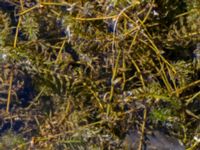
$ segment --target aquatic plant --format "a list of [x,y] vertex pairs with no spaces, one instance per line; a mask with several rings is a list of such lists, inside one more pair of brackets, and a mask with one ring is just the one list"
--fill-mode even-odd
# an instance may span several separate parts
[[123,149],[123,141],[127,133],[132,130],[141,130],[141,140],[138,148],[140,150],[146,131],[163,128],[169,134],[178,138],[190,149],[195,149],[199,144],[197,138],[200,132],[194,128],[199,128],[199,102],[200,76],[198,51],[199,35],[199,6],[196,0],[191,1],[147,0],[137,0],[133,1],[125,0],[85,1],[87,0],[67,1],[57,0],[51,1],[43,0],[31,0],[25,1],[8,0],[0,2],[0,61],[1,65],[0,84],[1,99],[0,103],[1,119],[5,122],[12,122],[20,119],[25,123],[21,128],[21,134],[28,139],[27,146],[41,149]]

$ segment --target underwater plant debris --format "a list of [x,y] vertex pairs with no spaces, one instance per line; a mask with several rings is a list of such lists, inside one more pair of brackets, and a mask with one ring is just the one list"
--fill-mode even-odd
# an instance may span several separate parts
[[31,149],[63,150],[72,149],[118,150],[129,149],[145,150],[158,149],[176,149],[197,150],[200,146],[200,56],[200,0],[194,0],[173,1],[165,0],[82,0],[0,0],[0,149],[4,148],[20,150]]

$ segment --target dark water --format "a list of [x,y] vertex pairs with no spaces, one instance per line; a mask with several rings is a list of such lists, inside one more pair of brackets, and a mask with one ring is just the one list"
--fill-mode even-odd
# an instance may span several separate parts
[[[12,130],[13,132],[18,133],[24,128],[25,124],[25,120],[22,118],[20,118],[20,115],[24,116],[23,115],[24,108],[26,108],[30,103],[33,99],[36,94],[34,87],[32,83],[31,77],[27,74],[26,73],[22,73],[21,70],[17,70],[16,67],[14,72],[12,86],[11,102],[9,106],[9,111],[12,117],[13,116],[17,115],[18,116],[16,120],[16,118],[10,119],[5,119],[3,114],[7,113],[6,112],[6,106],[8,94],[8,87],[10,79],[10,77],[8,74],[8,80],[6,75],[4,79],[3,77],[3,84],[1,81],[0,90],[0,112],[4,113],[2,114],[0,114],[0,136],[9,130]],[[4,67],[1,67],[0,73],[1,75],[0,77],[2,77],[4,73],[5,69]],[[7,70],[9,70],[13,71],[13,69],[7,68]],[[18,87],[20,83],[22,84],[20,85],[22,86]],[[4,62],[3,64],[0,65],[4,65]]]

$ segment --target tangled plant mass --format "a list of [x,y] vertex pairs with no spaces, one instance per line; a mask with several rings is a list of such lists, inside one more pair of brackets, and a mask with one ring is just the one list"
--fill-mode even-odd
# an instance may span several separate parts
[[[13,139],[12,145],[7,144],[9,149],[25,149],[29,148],[42,149],[121,149],[135,147],[132,138],[138,138],[136,146],[139,150],[145,146],[145,137],[153,140],[153,134],[156,142],[160,136],[167,144],[170,140],[169,135],[177,140],[172,144],[177,145],[178,138],[188,150],[197,150],[199,146],[200,94],[200,64],[199,55],[200,49],[199,45],[200,39],[200,4],[198,0],[171,1],[165,0],[107,0],[101,1],[79,0],[75,1],[69,0],[55,0],[51,1],[45,0],[0,0],[0,62],[1,66],[0,83],[0,132],[1,138]],[[6,144],[6,140],[0,140],[0,148]]]

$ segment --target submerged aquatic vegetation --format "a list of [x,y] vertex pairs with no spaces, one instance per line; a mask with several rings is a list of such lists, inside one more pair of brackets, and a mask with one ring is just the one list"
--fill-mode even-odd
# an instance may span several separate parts
[[[199,143],[193,139],[199,136],[198,130],[200,117],[199,100],[200,71],[198,66],[199,60],[196,48],[199,42],[199,29],[194,21],[198,15],[197,3],[192,5],[187,1],[139,1],[119,0],[107,1],[88,1],[84,0],[76,1],[36,1],[32,0],[24,1],[7,0],[0,5],[0,20],[1,24],[0,29],[0,61],[1,65],[0,84],[1,99],[0,103],[1,119],[5,122],[12,122],[19,119],[25,122],[20,130],[20,134],[28,139],[27,146],[31,148],[42,149],[123,149],[123,140],[128,132],[134,130],[141,130],[140,150],[146,131],[162,128],[168,133],[178,138],[189,148],[195,149]],[[10,6],[8,10],[1,8],[3,4]]]
[[28,147],[26,147],[22,144],[25,144],[25,140],[21,137],[20,136],[13,133],[9,131],[10,132],[8,132],[1,136],[0,141],[1,141],[0,144],[0,149],[13,149],[17,148],[20,144],[21,146],[19,148],[22,150],[24,150]]

